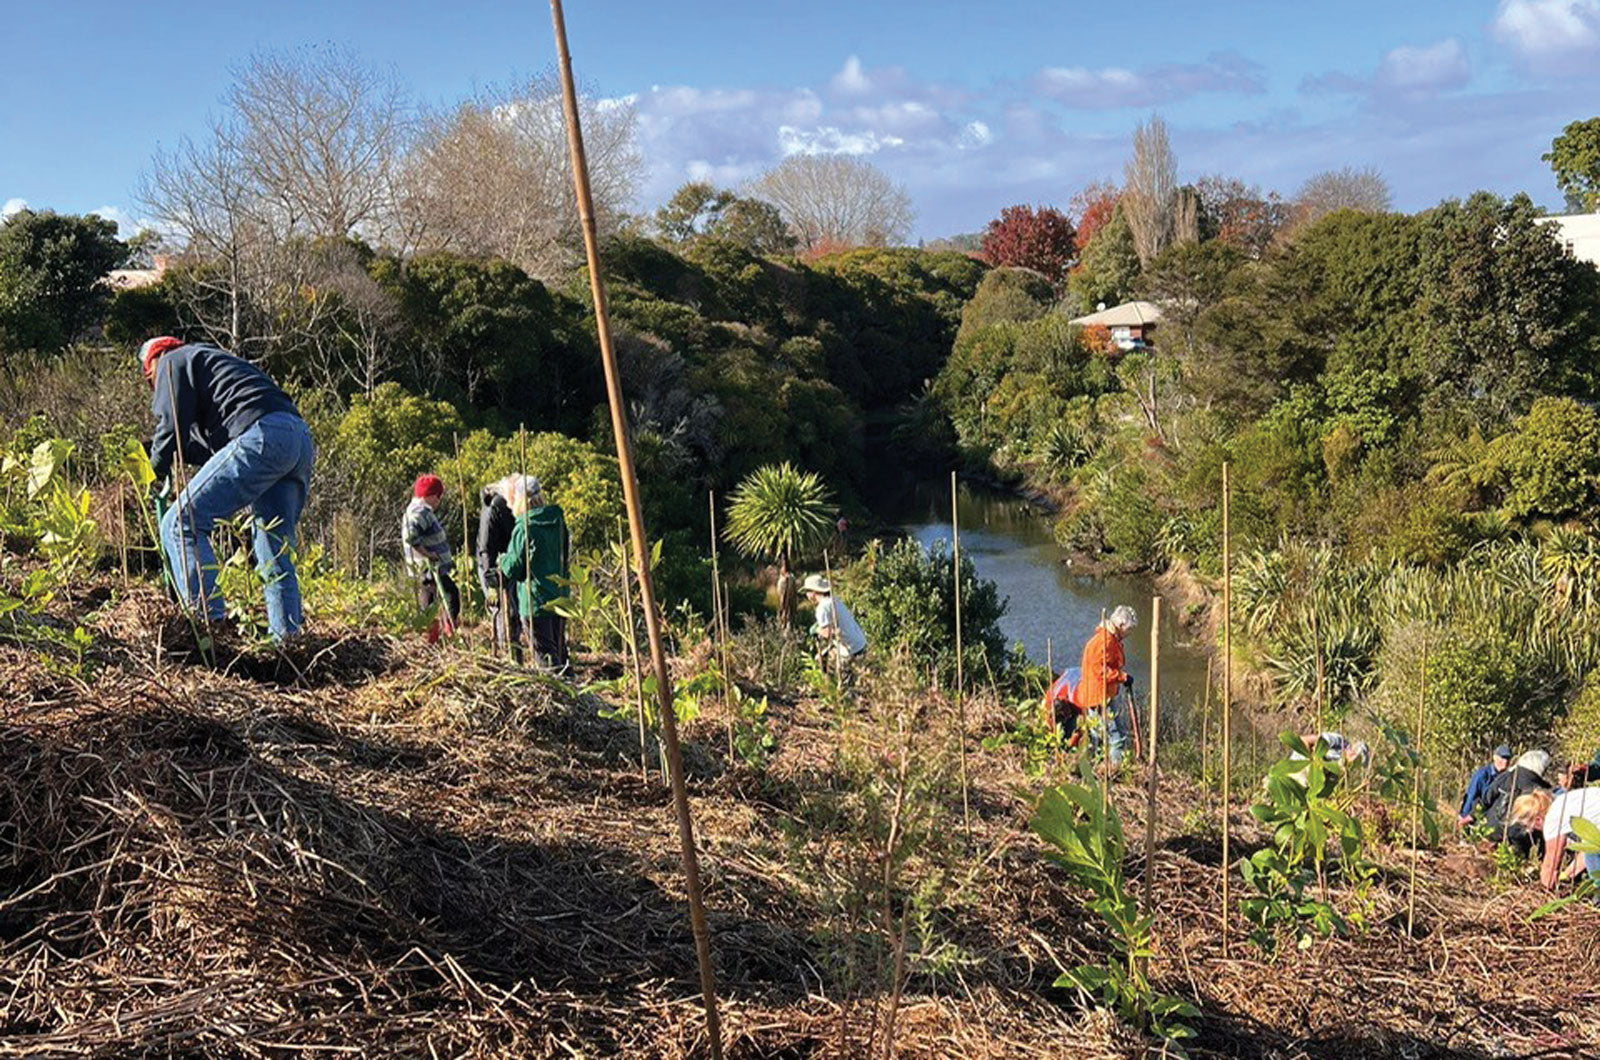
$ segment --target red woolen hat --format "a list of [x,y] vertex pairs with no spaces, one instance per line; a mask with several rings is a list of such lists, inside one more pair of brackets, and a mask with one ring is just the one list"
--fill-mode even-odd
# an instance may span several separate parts
[[423,474],[416,479],[414,486],[414,497],[423,498],[443,494],[444,488],[442,480],[439,476],[432,474]]
[[148,340],[141,346],[140,359],[142,371],[147,380],[153,379],[156,361],[165,353],[185,344],[180,339],[169,336],[160,336]]

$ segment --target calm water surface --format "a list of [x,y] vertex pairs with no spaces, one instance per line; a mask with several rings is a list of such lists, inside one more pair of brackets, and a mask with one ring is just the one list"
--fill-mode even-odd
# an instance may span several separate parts
[[[994,582],[1008,606],[1000,624],[1008,642],[1022,642],[1032,660],[1040,664],[1052,663],[1057,671],[1076,663],[1102,615],[1125,603],[1139,613],[1140,625],[1127,639],[1126,649],[1141,699],[1148,693],[1150,615],[1154,585],[1149,577],[1120,575],[1092,577],[1075,573],[1052,535],[1049,516],[1015,497],[962,486],[958,493],[961,548],[980,576]],[[1181,628],[1171,608],[1164,606],[1161,633],[1162,707],[1198,704],[1204,693],[1207,660],[1201,646]],[[923,546],[952,540],[948,486],[919,488],[901,502],[894,518]]]

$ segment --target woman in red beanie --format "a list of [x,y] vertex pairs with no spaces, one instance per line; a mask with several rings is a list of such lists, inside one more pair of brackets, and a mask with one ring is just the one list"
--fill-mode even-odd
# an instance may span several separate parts
[[453,632],[460,616],[460,592],[452,577],[453,557],[445,528],[436,513],[444,494],[443,482],[436,474],[423,474],[414,483],[413,495],[402,520],[403,555],[408,568],[416,580],[419,605],[426,611],[438,603],[438,591],[441,587],[448,599],[448,620],[442,623],[438,618],[429,629],[429,643],[436,641],[443,625],[444,632]]

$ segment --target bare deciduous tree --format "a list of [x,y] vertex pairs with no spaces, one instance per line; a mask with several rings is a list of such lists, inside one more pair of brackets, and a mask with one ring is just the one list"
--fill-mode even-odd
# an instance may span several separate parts
[[759,179],[749,190],[754,197],[770,202],[778,208],[804,250],[816,250],[823,247],[882,246],[900,243],[909,235],[915,215],[907,192],[874,165],[856,158],[837,155],[794,155]]
[[1135,129],[1133,153],[1125,167],[1125,188],[1122,204],[1134,238],[1135,248],[1142,264],[1146,265],[1160,254],[1174,239],[1177,217],[1177,168],[1164,121],[1156,114],[1148,122],[1139,124]]
[[353,234],[375,237],[392,210],[395,166],[404,153],[410,129],[409,107],[396,81],[343,48],[308,48],[287,52],[258,52],[238,71],[226,99],[238,136],[237,151],[265,204],[278,214],[275,225],[281,232],[338,239]]
[[[427,121],[404,167],[400,200],[408,228],[422,246],[466,254],[506,258],[542,280],[557,277],[580,261],[581,231],[574,195],[560,90],[551,78],[539,78],[513,91],[491,92]],[[630,104],[583,98],[580,112],[600,234],[615,231],[631,200],[643,164],[635,142],[636,116]]]
[[175,149],[158,152],[142,183],[140,199],[159,229],[179,250],[175,284],[185,323],[223,345],[247,355],[296,344],[340,341],[320,327],[337,300],[319,296],[321,283],[347,267],[342,258],[331,268],[326,243],[356,236],[380,240],[394,221],[394,171],[408,128],[407,107],[394,84],[341,49],[259,54],[238,71],[223,112],[202,141],[182,140]]
[[1377,169],[1371,167],[1359,169],[1347,166],[1338,170],[1327,171],[1312,176],[1301,187],[1296,197],[1295,228],[1307,226],[1337,211],[1347,209],[1373,213],[1383,213],[1391,210],[1392,198],[1387,181]]

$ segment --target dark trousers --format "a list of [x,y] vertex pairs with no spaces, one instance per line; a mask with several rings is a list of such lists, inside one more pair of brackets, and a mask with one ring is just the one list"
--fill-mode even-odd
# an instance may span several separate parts
[[543,665],[558,669],[566,666],[568,661],[566,634],[566,620],[559,616],[546,614],[535,617],[531,620],[532,640],[537,659]]
[[459,589],[449,573],[440,571],[436,573],[427,571],[419,576],[417,592],[418,603],[424,612],[433,608],[438,600],[438,585],[442,585],[448,600],[450,621],[453,625],[458,623],[461,609],[461,598]]

